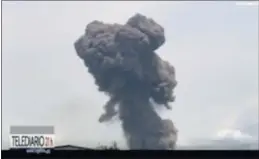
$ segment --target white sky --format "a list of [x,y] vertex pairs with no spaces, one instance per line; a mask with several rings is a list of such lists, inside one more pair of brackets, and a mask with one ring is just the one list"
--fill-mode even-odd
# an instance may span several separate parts
[[[219,131],[233,126],[246,109],[258,116],[258,6],[236,6],[234,2],[136,2],[117,1],[113,2],[42,2],[3,2],[2,13],[2,82],[3,140],[4,144],[8,143],[9,125],[42,125],[55,125],[57,139],[57,143],[64,144],[66,143],[93,146],[99,143],[108,143],[114,140],[118,141],[121,145],[125,144],[119,122],[115,122],[106,125],[97,123],[98,116],[103,112],[102,107],[108,98],[102,93],[98,92],[93,79],[75,52],[73,45],[74,41],[83,33],[86,25],[93,20],[100,20],[113,23],[124,23],[131,16],[138,12],[154,19],[164,27],[167,42],[156,52],[176,67],[176,77],[179,83],[176,89],[176,102],[172,104],[174,110],[170,111],[159,110],[162,116],[173,119],[179,131],[179,144],[185,144],[189,141],[196,138],[207,138]],[[249,115],[243,121],[244,126],[259,119],[252,119]]]

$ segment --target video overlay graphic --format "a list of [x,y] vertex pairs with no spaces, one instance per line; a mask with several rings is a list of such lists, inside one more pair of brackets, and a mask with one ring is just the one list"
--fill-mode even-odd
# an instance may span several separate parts
[[38,153],[41,151],[45,151],[46,149],[50,149],[54,148],[55,144],[54,126],[11,126],[10,129],[10,148],[13,149],[27,149],[25,150],[29,153],[37,152]]

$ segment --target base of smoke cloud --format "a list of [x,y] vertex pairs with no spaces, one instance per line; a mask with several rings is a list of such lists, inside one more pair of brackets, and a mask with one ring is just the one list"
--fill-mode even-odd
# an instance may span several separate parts
[[[148,99],[146,99],[140,94],[135,93],[139,98],[132,96],[132,100],[127,99],[127,100],[120,102],[120,111],[119,113],[123,128],[125,132],[125,136],[128,141],[129,147],[132,149],[174,149],[175,147],[177,137],[176,130],[173,124],[170,120],[163,120],[160,118],[152,107]],[[130,114],[134,114],[134,120]],[[101,116],[105,118],[105,115]],[[144,110],[146,111],[141,111],[141,109]]]

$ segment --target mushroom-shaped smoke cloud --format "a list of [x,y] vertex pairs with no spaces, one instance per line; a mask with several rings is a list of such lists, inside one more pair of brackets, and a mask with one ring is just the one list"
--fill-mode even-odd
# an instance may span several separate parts
[[[157,103],[155,106],[159,106],[163,105],[170,110],[169,102],[174,102],[173,90],[177,83],[175,79],[175,69],[167,62],[161,59],[155,52],[165,41],[164,33],[164,29],[153,20],[137,13],[135,16],[131,17],[125,25],[113,24],[108,24],[98,21],[93,21],[87,25],[84,35],[79,38],[74,44],[77,54],[84,62],[89,71],[93,76],[100,91],[104,92],[111,98],[105,105],[105,113],[100,117],[99,122],[107,121],[117,114],[119,115],[127,142],[130,149],[174,149],[177,137],[177,131],[171,120],[162,120],[153,108],[152,104]],[[115,110],[115,106],[118,106],[118,111]],[[151,98],[154,102],[150,102]]]

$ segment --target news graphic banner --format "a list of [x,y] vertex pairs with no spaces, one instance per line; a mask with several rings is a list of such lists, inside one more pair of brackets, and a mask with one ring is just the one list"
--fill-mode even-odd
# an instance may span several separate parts
[[31,148],[36,148],[40,149],[53,148],[55,144],[54,141],[55,141],[54,138],[55,137],[54,132],[54,127],[52,126],[11,126],[10,129],[10,147],[13,149],[26,148],[24,149]]

